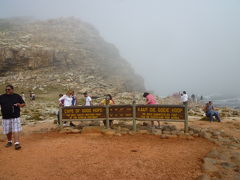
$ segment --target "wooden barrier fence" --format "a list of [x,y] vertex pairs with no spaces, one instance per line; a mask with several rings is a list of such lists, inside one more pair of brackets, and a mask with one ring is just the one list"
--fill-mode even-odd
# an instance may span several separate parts
[[156,121],[179,122],[184,122],[184,131],[188,133],[188,107],[183,105],[147,105],[134,104],[130,105],[119,105],[97,106],[72,106],[60,108],[60,126],[63,127],[63,121],[99,121],[106,120],[106,127],[109,128],[109,120],[133,120],[133,130],[135,131],[137,130],[136,125],[136,121]]

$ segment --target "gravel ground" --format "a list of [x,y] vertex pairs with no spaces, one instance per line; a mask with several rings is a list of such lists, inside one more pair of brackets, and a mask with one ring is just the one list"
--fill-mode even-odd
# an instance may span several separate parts
[[100,135],[62,134],[52,132],[50,133],[26,135],[22,137],[22,150],[16,151],[13,147],[7,148],[4,147],[5,142],[0,142],[0,179],[145,179],[178,180],[196,179],[201,173],[201,166],[203,157],[215,146],[213,144],[201,138],[195,138],[194,140],[176,139],[160,139],[159,136],[143,135],[136,135],[112,136],[112,137]]

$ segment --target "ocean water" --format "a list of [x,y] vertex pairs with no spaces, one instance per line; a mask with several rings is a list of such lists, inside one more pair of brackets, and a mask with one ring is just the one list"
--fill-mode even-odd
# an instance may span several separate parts
[[213,101],[214,105],[221,107],[229,107],[237,109],[240,109],[240,97],[233,97],[219,96],[221,97],[217,96],[210,96],[206,98],[205,97],[204,101],[209,101],[209,100]]
[[214,103],[219,106],[224,106],[231,107],[236,109],[240,109],[240,98],[235,98],[237,99],[227,99],[219,100],[215,100]]

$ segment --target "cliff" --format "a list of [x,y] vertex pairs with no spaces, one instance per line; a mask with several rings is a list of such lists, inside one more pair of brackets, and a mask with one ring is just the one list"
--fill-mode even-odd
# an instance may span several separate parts
[[[87,23],[75,18],[62,18],[43,21],[28,19],[17,18],[15,19],[0,19],[0,80],[4,83],[12,83],[26,89],[32,89],[41,88],[49,86],[61,86],[74,87],[81,84],[79,89],[89,87],[85,90],[93,90],[96,88],[102,88],[102,92],[106,88],[110,89],[113,88],[119,91],[135,91],[144,90],[144,82],[142,78],[136,74],[128,62],[120,56],[119,52],[112,44],[105,42],[94,27]],[[90,82],[94,83],[90,88]]]

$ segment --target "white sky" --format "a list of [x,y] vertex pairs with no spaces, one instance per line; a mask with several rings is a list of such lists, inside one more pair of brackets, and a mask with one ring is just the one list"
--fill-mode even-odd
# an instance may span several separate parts
[[35,0],[0,0],[0,18],[16,16],[32,16],[45,19],[49,18],[75,16],[80,18],[94,25],[106,40],[116,45],[122,56],[130,62],[138,74],[144,77],[147,89],[156,91],[159,95],[167,95],[177,91],[185,90],[190,93],[207,94],[219,93],[240,95],[240,0],[201,0],[197,1],[193,0],[43,0],[39,1]]

